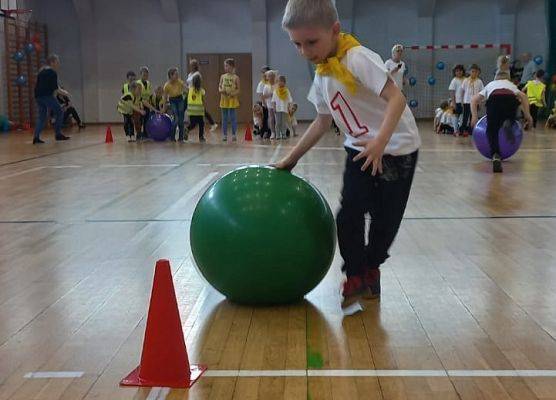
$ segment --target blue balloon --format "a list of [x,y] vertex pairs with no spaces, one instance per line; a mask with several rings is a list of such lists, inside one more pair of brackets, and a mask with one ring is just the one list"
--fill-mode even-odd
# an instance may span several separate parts
[[428,84],[432,86],[433,85],[436,83],[436,79],[432,76],[431,75],[428,79]]
[[16,85],[21,86],[25,85],[27,82],[27,78],[23,75],[19,75],[15,80]]
[[35,51],[35,47],[34,43],[29,43],[25,45],[25,52],[28,54],[30,54],[34,52]]
[[439,61],[438,63],[437,61],[436,68],[439,70],[444,70],[446,65],[445,64],[443,61]]
[[24,60],[25,59],[25,55],[24,53],[20,51],[16,51],[13,55],[13,59],[17,62],[20,62]]
[[415,86],[417,82],[417,79],[414,77],[410,77],[409,80],[409,85],[411,86]]
[[542,56],[541,55],[537,55],[533,60],[537,65],[541,65],[543,62],[544,61]]
[[415,108],[419,105],[418,104],[417,100],[410,100],[409,105],[411,108]]

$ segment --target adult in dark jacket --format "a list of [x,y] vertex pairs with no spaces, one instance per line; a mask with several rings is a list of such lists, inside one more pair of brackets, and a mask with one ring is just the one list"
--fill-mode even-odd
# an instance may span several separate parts
[[55,120],[55,136],[56,140],[66,140],[70,138],[63,135],[61,131],[63,120],[63,111],[56,97],[59,94],[69,97],[69,93],[59,87],[57,71],[60,65],[60,61],[58,56],[54,54],[47,57],[47,65],[41,68],[38,74],[34,92],[38,110],[38,115],[34,135],[33,144],[44,143],[39,137],[46,123],[48,114],[48,109],[52,110]]

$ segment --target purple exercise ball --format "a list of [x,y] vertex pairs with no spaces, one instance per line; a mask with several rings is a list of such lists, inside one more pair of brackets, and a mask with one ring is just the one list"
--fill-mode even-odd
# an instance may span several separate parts
[[[501,159],[507,159],[517,152],[521,144],[523,137],[523,133],[522,128],[519,122],[514,121],[510,132],[506,132],[503,127],[498,131],[500,153]],[[478,151],[486,158],[491,159],[492,155],[486,129],[487,129],[487,120],[485,115],[478,122],[473,131],[473,141]]]
[[146,124],[146,129],[149,137],[156,141],[164,141],[168,138],[172,128],[172,119],[166,114],[162,114],[156,113],[150,116]]

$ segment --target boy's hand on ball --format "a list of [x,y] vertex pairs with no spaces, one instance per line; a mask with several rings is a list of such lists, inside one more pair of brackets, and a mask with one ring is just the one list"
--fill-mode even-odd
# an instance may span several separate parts
[[287,157],[286,157],[276,163],[271,165],[272,166],[278,169],[286,170],[290,171],[296,166],[297,162]]
[[525,117],[526,119],[526,129],[528,129],[533,126],[533,120],[531,115],[529,115]]
[[471,128],[473,129],[476,125],[478,121],[479,120],[475,117],[473,117],[471,121]]
[[372,163],[372,174],[374,177],[377,173],[382,173],[382,158],[386,144],[385,142],[377,138],[373,138],[371,139],[367,139],[354,142],[354,145],[360,147],[365,147],[353,160],[354,162],[365,158],[366,159],[361,169],[363,171],[367,170]]

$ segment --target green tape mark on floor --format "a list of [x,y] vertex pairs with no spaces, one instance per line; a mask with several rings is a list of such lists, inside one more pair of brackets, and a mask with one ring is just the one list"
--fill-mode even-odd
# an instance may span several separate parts
[[319,369],[323,368],[324,360],[323,362],[323,357],[321,353],[316,351],[312,351],[308,346],[307,351],[307,368],[310,369]]

